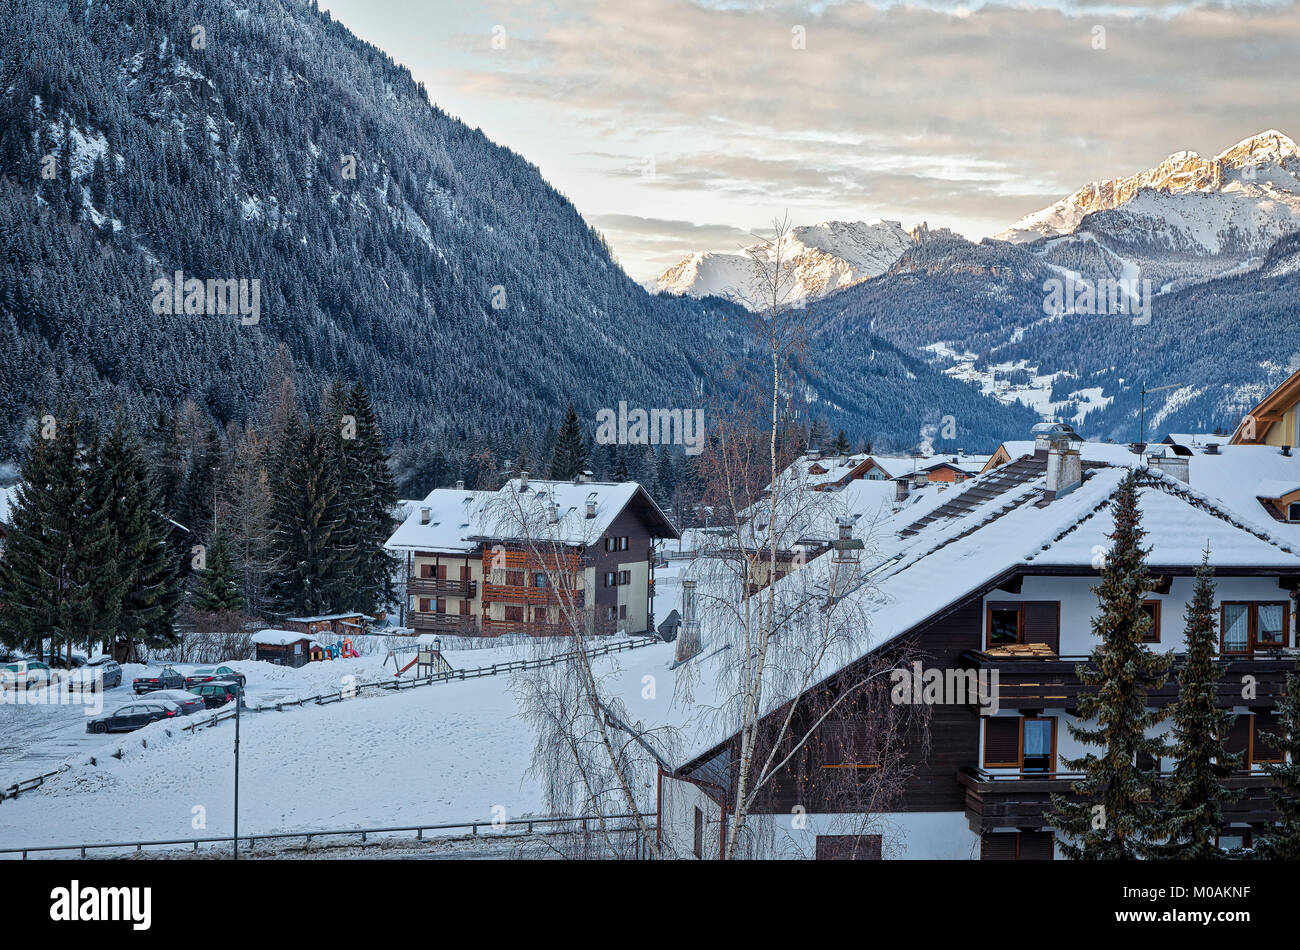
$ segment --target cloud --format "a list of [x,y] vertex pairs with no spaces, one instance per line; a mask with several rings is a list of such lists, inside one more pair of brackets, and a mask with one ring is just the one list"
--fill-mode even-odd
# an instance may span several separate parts
[[[1185,147],[1211,155],[1266,127],[1300,135],[1294,103],[1300,24],[1295,2],[1164,3],[1123,0],[1055,6],[1043,0],[999,4],[821,2],[811,7],[779,0],[754,5],[686,0],[567,0],[540,6],[530,0],[488,0],[483,15],[509,29],[510,49],[491,55],[479,35],[460,38],[470,58],[442,71],[429,88],[454,87],[459,94],[545,117],[548,129],[565,129],[578,147],[542,167],[591,217],[609,221],[619,214],[665,222],[658,230],[610,227],[610,236],[629,270],[641,277],[663,257],[664,236],[699,237],[716,232],[728,251],[723,232],[789,209],[797,224],[832,216],[927,220],[977,236],[995,231],[1095,179],[1134,173]],[[691,232],[691,220],[727,222]],[[528,140],[510,141],[528,156]],[[676,257],[701,246],[685,243]]]

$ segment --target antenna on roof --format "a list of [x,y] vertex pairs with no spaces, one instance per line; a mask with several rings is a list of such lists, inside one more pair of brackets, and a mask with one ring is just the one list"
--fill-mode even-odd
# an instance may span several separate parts
[[1140,428],[1139,443],[1145,444],[1145,394],[1183,387],[1185,384],[1180,383],[1174,384],[1170,384],[1148,389],[1144,380],[1141,387],[1140,422]]

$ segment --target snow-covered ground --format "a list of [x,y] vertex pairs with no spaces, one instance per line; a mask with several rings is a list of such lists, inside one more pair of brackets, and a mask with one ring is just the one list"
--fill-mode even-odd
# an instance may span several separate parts
[[[509,675],[417,687],[400,693],[369,691],[339,703],[244,715],[241,722],[240,825],[244,833],[441,823],[522,817],[546,813],[541,788],[527,773],[533,749],[532,733],[518,715]],[[234,725],[227,723],[189,733],[165,721],[128,734],[92,735],[85,732],[86,711],[79,705],[0,705],[0,786],[71,764],[40,788],[0,804],[0,847],[48,844],[219,836],[231,832]],[[247,698],[252,707],[391,678],[393,666],[377,656],[314,663],[295,669],[254,661],[229,663],[248,677]],[[517,645],[446,653],[454,668],[480,667],[536,654]],[[129,683],[147,667],[125,665],[122,686],[105,692],[104,709],[112,710],[135,699]],[[643,648],[671,657],[671,644]],[[196,813],[203,815],[205,827],[195,827]]]

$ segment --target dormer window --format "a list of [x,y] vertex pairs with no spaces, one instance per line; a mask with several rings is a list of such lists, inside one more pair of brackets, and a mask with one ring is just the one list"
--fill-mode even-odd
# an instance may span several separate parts
[[1300,502],[1294,502],[1288,505],[1287,516],[1287,520],[1293,522],[1300,522]]

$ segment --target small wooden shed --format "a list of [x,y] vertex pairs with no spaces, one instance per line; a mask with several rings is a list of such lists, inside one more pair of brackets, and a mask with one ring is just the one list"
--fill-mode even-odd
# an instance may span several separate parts
[[298,668],[311,660],[311,648],[318,645],[318,641],[313,637],[298,631],[268,628],[253,634],[251,640],[255,647],[255,659]]

